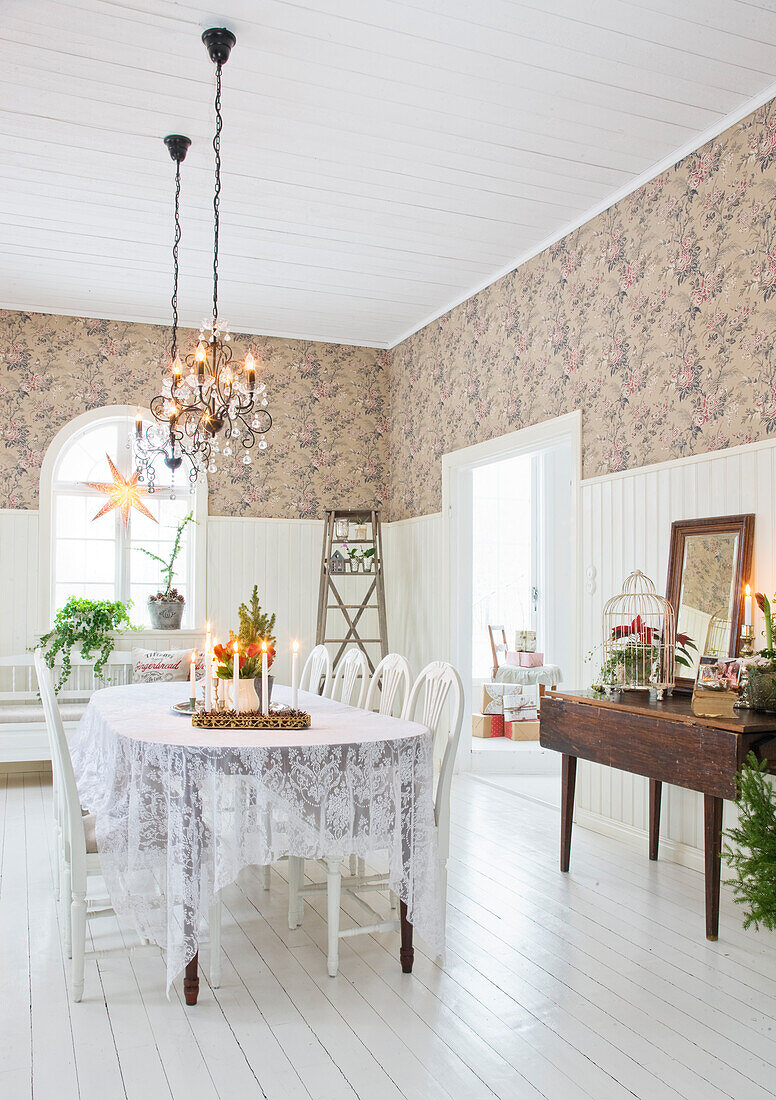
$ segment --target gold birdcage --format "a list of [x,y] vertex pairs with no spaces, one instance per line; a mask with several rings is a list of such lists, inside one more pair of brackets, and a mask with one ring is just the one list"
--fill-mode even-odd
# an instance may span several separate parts
[[626,690],[654,690],[659,698],[674,688],[675,634],[675,612],[669,601],[657,593],[653,582],[638,569],[625,579],[621,593],[607,601],[603,610],[603,666],[601,672],[601,684],[607,691]]

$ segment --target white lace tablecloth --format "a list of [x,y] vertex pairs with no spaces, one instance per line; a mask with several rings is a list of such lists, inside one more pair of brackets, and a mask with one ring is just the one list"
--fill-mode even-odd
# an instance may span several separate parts
[[[436,833],[433,812],[432,734],[422,725],[373,714],[300,691],[299,706],[312,714],[312,729],[299,731],[200,730],[170,708],[188,696],[187,683],[109,687],[94,693],[70,743],[82,805],[97,816],[97,843],[106,885],[117,914],[134,922],[139,933],[166,950],[168,987],[198,950],[200,926],[214,893],[233,882],[244,867],[270,863],[287,855],[314,858],[387,851],[391,889],[407,904],[408,918],[432,950],[441,954],[444,939]],[[272,701],[290,702],[290,689],[275,685]]]

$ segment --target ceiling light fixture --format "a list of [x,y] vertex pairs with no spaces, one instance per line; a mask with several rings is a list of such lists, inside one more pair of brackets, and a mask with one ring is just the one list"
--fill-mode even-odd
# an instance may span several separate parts
[[[196,349],[181,362],[175,342],[175,327],[177,323],[177,300],[174,294],[174,323],[170,370],[163,383],[163,393],[150,404],[156,420],[169,425],[170,435],[178,449],[173,448],[172,457],[186,455],[192,463],[190,478],[194,482],[200,469],[216,473],[215,454],[231,457],[234,449],[242,453],[242,464],[251,465],[254,445],[262,452],[267,448],[266,434],[272,426],[265,383],[257,378],[257,363],[250,351],[243,361],[234,360],[229,325],[218,316],[219,248],[221,185],[221,136],[223,121],[221,108],[222,70],[236,42],[234,34],[225,28],[210,28],[203,33],[202,39],[216,68],[215,95],[215,131],[213,141],[215,164],[213,203],[214,244],[213,249],[213,297],[212,318],[201,325]],[[177,291],[177,250],[174,255],[176,293]],[[179,235],[176,192],[176,240]]]

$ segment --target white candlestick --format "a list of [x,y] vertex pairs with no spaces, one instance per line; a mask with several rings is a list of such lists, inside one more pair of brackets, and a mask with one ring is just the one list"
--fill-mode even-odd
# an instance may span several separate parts
[[206,632],[205,665],[205,710],[209,713],[212,709],[212,690],[213,668],[213,642],[211,634],[210,624],[208,621]]
[[298,708],[298,657],[299,645],[298,641],[294,641],[292,645],[292,685],[291,704],[294,709]]
[[240,713],[239,696],[239,647],[235,641],[233,655],[233,708],[236,713]]
[[190,662],[190,675],[189,679],[190,683],[190,698],[192,705],[196,702],[196,651],[192,651]]
[[267,643],[265,640],[262,644],[262,689],[261,712],[264,716],[269,714],[269,699],[268,676],[268,666]]
[[747,584],[745,589],[744,610],[744,627],[752,627],[752,604],[751,587]]

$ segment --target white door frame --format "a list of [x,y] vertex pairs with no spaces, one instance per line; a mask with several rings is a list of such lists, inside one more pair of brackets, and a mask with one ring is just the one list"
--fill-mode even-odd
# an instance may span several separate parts
[[[462,673],[465,696],[465,714],[473,713],[471,693],[471,639],[461,626],[463,610],[471,605],[471,529],[470,516],[462,516],[462,508],[469,508],[471,498],[466,481],[476,466],[538,450],[560,443],[569,443],[571,452],[571,537],[575,566],[567,581],[568,627],[571,633],[573,658],[569,681],[574,684],[581,683],[581,620],[579,598],[581,590],[580,505],[582,412],[576,411],[442,456],[443,585],[441,636],[447,640],[449,661]],[[470,739],[461,737],[458,767],[468,767]]]

